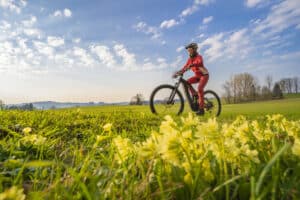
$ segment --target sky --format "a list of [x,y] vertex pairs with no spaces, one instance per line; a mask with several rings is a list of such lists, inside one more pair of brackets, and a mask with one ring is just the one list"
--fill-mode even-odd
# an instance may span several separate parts
[[[142,93],[147,100],[152,90],[160,84],[175,84],[171,74],[182,68],[189,56],[183,46],[193,41],[199,44],[199,52],[203,57],[205,66],[209,71],[211,77],[205,89],[212,89],[222,95],[222,85],[235,74],[247,72],[258,78],[259,85],[264,85],[266,75],[272,76],[274,81],[287,77],[300,76],[300,0],[234,0],[230,1],[218,0],[150,0],[91,0],[87,1],[79,0],[53,0],[49,1],[5,0],[0,0],[0,99],[7,104],[41,101],[78,102],[114,102],[129,101],[135,94]],[[193,75],[190,71],[185,74],[186,79]]]

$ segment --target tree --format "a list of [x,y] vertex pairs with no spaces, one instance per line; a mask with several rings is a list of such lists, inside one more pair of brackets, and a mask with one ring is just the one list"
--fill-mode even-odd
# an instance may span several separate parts
[[5,108],[5,104],[4,104],[3,100],[0,100],[0,110],[3,110]]
[[272,93],[269,89],[268,86],[263,86],[261,92],[262,98],[266,100],[266,99],[270,99],[272,97]]
[[230,104],[232,99],[232,91],[230,83],[230,81],[226,81],[224,85],[223,83],[223,87],[225,91],[224,97],[226,102]]
[[[290,93],[288,94],[292,93],[293,89],[295,85],[294,86],[294,82],[293,78],[285,78],[281,79],[279,83],[280,85],[280,87],[283,93]],[[298,88],[297,89],[298,91]]]
[[250,92],[251,98],[251,100],[254,100],[252,101],[256,100],[256,88],[253,84],[251,87],[251,92],[250,90],[251,94]]
[[132,98],[130,102],[130,105],[142,105],[144,102],[144,98],[142,94],[140,93],[139,93],[134,96]]
[[34,107],[32,103],[29,103],[24,105],[20,108],[23,110],[30,110],[30,111],[34,110]]
[[281,91],[280,84],[279,83],[275,83],[272,94],[273,98],[283,98],[282,89]]
[[293,85],[295,93],[298,93],[298,89],[299,79],[298,77],[294,77],[293,80]]
[[248,73],[241,73],[243,74],[239,74],[235,75],[228,81],[222,86],[225,90],[225,98],[230,101],[233,99],[233,103],[237,103],[240,102],[253,100],[256,98],[257,94],[258,82],[254,76]]
[[283,93],[286,92],[286,83],[285,79],[281,79],[278,84],[279,84],[280,88]]
[[286,85],[288,93],[292,93],[292,89],[293,85],[292,83],[294,81],[290,78],[287,78],[286,81]]
[[271,75],[268,75],[265,80],[266,80],[266,81],[267,86],[269,90],[270,92],[273,84],[273,79]]

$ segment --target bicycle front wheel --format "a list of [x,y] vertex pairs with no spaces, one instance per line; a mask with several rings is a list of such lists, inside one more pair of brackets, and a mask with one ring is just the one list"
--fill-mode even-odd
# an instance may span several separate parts
[[204,107],[206,115],[209,115],[211,117],[216,117],[220,115],[221,111],[221,102],[219,97],[215,92],[211,90],[208,90],[204,92]]
[[150,106],[152,113],[160,115],[179,115],[183,112],[184,106],[184,100],[181,93],[174,87],[170,85],[162,85],[155,88],[150,97]]

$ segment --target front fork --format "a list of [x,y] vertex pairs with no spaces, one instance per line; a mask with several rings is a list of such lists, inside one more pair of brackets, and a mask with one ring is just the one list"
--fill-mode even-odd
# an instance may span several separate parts
[[174,98],[176,94],[177,89],[178,90],[180,83],[180,81],[176,82],[176,83],[174,87],[174,89],[171,94],[169,98],[167,103],[170,104],[174,103],[173,100],[174,102]]

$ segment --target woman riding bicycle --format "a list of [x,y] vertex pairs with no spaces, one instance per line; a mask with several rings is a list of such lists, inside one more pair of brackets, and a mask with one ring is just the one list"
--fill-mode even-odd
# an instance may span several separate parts
[[[198,101],[199,105],[199,109],[197,113],[199,115],[204,115],[204,88],[208,82],[209,76],[208,70],[204,67],[202,56],[197,52],[198,47],[197,43],[190,43],[185,47],[187,50],[189,54],[189,58],[186,63],[182,68],[182,69],[175,73],[174,76],[175,77],[180,74],[182,74],[188,70],[191,69],[195,74],[194,76],[188,79],[188,83],[192,84],[199,83],[198,88],[198,97],[199,95]],[[197,96],[197,94],[192,94],[193,96]]]

